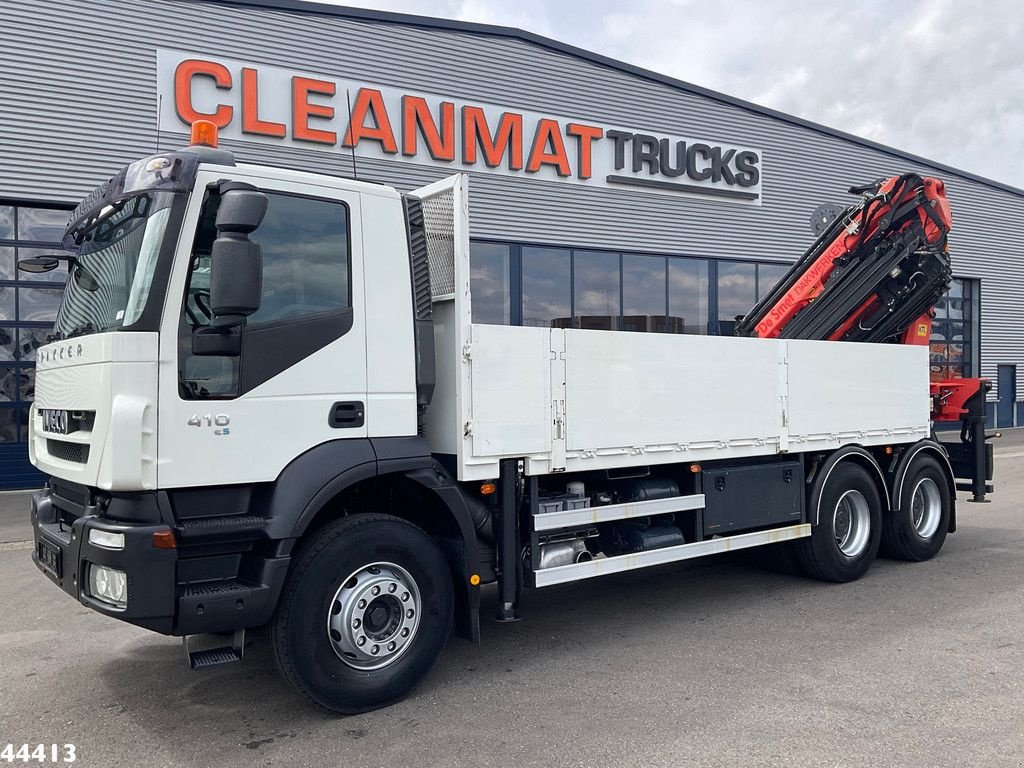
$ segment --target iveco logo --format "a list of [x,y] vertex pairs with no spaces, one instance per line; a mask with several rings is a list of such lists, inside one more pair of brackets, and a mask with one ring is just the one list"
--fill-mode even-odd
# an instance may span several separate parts
[[41,350],[38,352],[39,362],[55,362],[61,360],[68,360],[83,357],[83,344],[76,344],[63,345],[49,349]]
[[40,409],[43,431],[48,432],[62,434],[67,434],[69,430],[69,419],[67,410],[45,409]]

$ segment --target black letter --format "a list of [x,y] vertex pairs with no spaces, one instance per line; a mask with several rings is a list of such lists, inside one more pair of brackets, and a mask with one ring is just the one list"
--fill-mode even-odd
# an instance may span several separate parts
[[624,152],[625,143],[633,137],[632,133],[616,130],[609,130],[605,135],[614,141],[614,152],[615,170],[621,170],[625,167]]
[[757,153],[750,151],[743,151],[736,154],[736,166],[738,173],[736,177],[737,181],[740,186],[747,187],[753,186],[757,184],[759,180],[759,170],[755,165],[760,161]]
[[670,161],[670,139],[661,139],[660,144],[660,164],[662,174],[668,177],[677,177],[685,173],[685,166],[686,144],[684,141],[676,141],[676,164],[674,168]]
[[711,148],[705,144],[697,143],[690,146],[686,155],[686,165],[687,175],[692,179],[696,181],[708,180],[711,176],[711,171],[710,167],[705,168],[699,172],[696,168],[696,156],[699,152],[706,159],[710,159],[711,153]]
[[733,149],[726,151],[724,155],[721,147],[717,146],[712,149],[712,181],[717,182],[724,178],[727,184],[735,184],[736,180],[729,164],[737,150]]
[[645,134],[636,134],[633,138],[633,160],[632,169],[635,174],[642,171],[645,162],[648,166],[648,174],[655,175],[659,171],[658,148],[658,141],[656,137]]

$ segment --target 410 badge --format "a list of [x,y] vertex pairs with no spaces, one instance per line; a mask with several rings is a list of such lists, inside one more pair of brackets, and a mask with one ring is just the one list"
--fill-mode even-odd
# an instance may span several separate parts
[[193,414],[186,423],[190,426],[200,428],[212,428],[215,435],[222,436],[230,435],[230,417],[226,414],[206,414],[205,415]]

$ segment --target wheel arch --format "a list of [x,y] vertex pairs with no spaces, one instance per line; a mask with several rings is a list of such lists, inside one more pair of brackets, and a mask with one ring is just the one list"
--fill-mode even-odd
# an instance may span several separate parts
[[933,439],[927,438],[912,445],[901,453],[899,460],[891,473],[889,503],[892,512],[899,511],[903,489],[912,464],[919,456],[930,456],[936,458],[943,471],[949,493],[950,505],[950,515],[949,532],[956,532],[956,489],[955,476],[948,455],[940,443]]
[[273,538],[297,541],[331,520],[348,515],[371,511],[383,512],[412,522],[435,538],[451,569],[456,600],[455,628],[458,635],[479,642],[479,586],[470,584],[470,576],[480,573],[479,548],[474,524],[466,501],[456,482],[432,456],[421,438],[396,438],[377,440],[361,439],[337,441],[320,445],[293,461],[282,473],[275,484],[268,507],[268,532]]
[[889,492],[884,472],[875,457],[864,448],[858,445],[849,445],[839,449],[828,455],[822,464],[814,474],[809,497],[808,514],[808,521],[812,526],[816,526],[820,518],[820,509],[822,492],[826,486],[829,477],[837,466],[843,462],[855,463],[867,470],[878,489],[880,498],[884,500],[888,507]]

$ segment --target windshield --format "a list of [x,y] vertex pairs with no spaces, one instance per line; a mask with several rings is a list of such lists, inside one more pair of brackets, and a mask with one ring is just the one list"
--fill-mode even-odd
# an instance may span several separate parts
[[82,234],[76,259],[71,265],[66,288],[54,327],[55,337],[60,338],[105,331],[134,324],[140,317],[149,295],[157,262],[175,195],[165,191],[154,191],[111,203]]

